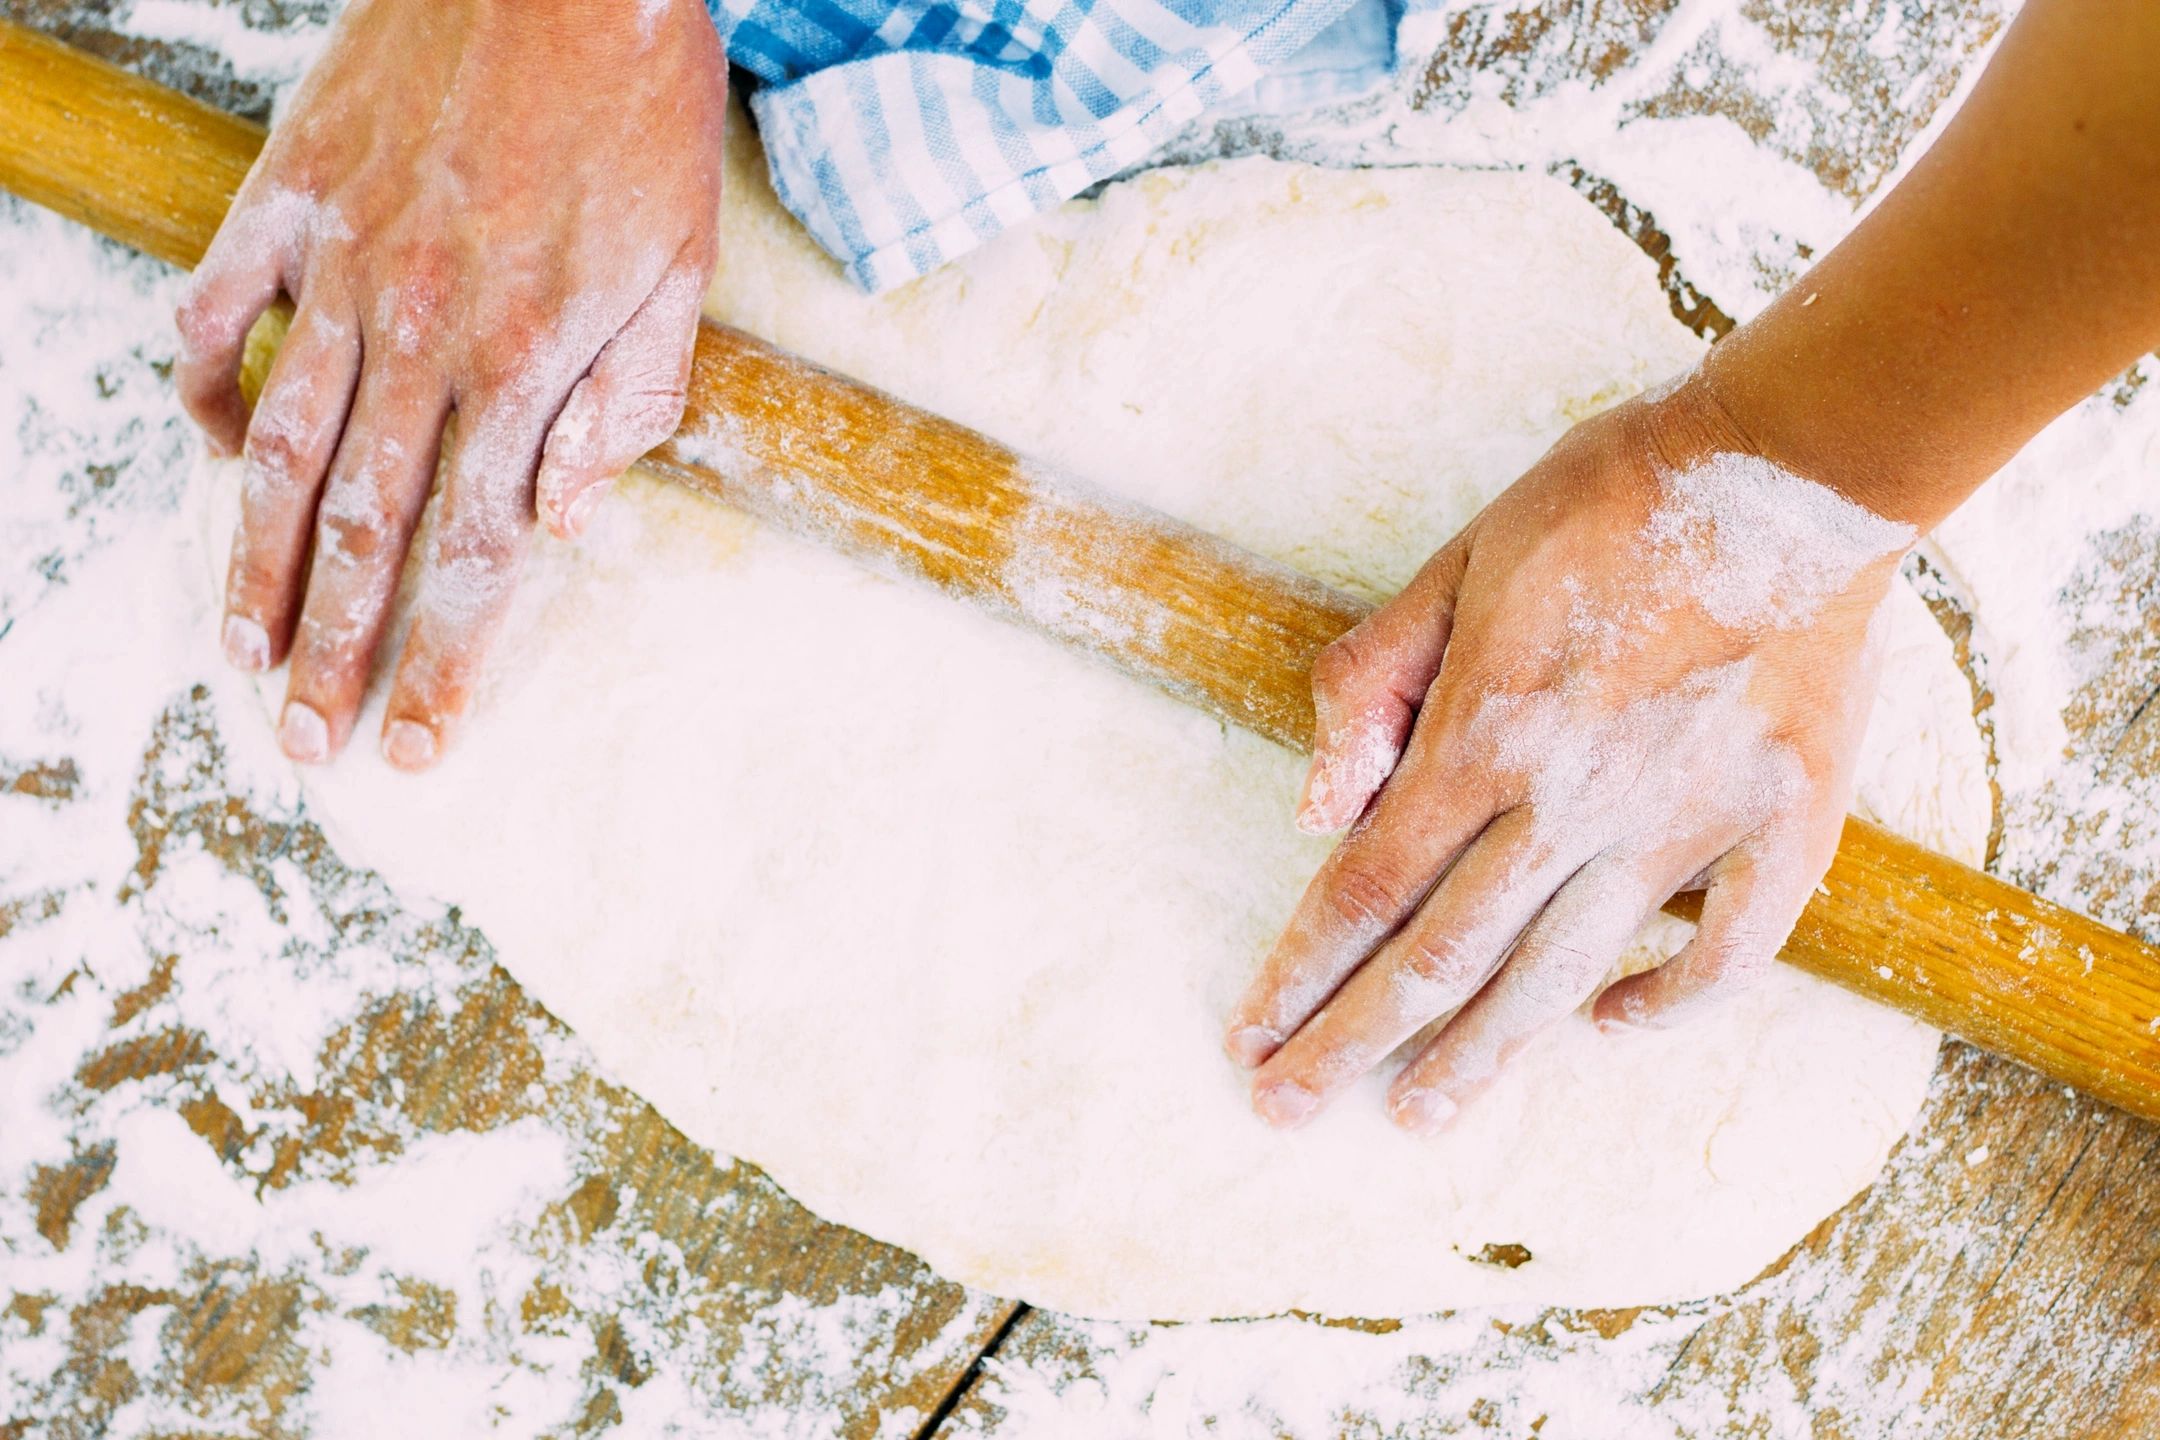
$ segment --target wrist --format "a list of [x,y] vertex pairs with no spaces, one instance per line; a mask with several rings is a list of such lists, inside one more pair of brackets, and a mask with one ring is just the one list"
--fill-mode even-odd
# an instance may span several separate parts
[[1649,527],[1662,552],[1685,572],[1712,619],[1743,630],[1768,615],[1780,629],[1831,611],[1859,617],[1862,625],[1921,532],[1912,519],[1879,509],[1832,459],[1805,463],[1771,443],[1728,405],[1703,367],[1643,406],[1634,441],[1648,457],[1654,486]]
[[1754,435],[1725,404],[1704,373],[1702,365],[1644,400],[1642,442],[1659,469],[1670,472],[1686,471],[1720,454],[1762,455]]
[[[1805,284],[1715,347],[1683,388],[1697,407],[1713,412],[1728,431],[1740,437],[1746,451],[1840,494],[1878,515],[1926,531],[1950,513],[1994,468],[1958,451],[1959,424],[1970,428],[1970,417],[1950,414],[1899,384],[1895,346]],[[1817,319],[1814,309],[1833,311]]]

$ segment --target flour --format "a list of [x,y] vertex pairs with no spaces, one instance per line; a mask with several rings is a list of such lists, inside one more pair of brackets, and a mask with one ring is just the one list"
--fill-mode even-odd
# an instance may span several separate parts
[[131,0],[122,23],[126,31],[142,39],[194,46],[216,54],[244,79],[267,87],[291,87],[326,42],[328,26],[296,16],[274,30],[247,23],[248,8],[238,3],[205,4],[197,0]]
[[1760,457],[1728,453],[1660,477],[1663,494],[1645,529],[1644,539],[1684,576],[1688,592],[1718,624],[1741,630],[1796,628],[1812,620],[1826,601],[1847,591],[1865,567],[1907,550],[1918,537],[1912,526],[1884,519],[1822,485],[1803,479]]
[[2081,404],[2050,427],[1934,532],[1922,553],[1934,563],[1933,583],[1975,615],[1980,678],[1992,695],[1997,781],[2005,795],[2001,863],[2008,872],[2053,898],[2150,935],[2160,931],[2147,872],[2160,842],[2160,783],[2135,735],[2111,725],[2074,738],[2068,722],[2083,712],[2134,714],[2160,656],[2159,616],[2150,600],[2160,529],[2153,498],[2160,467],[2160,370],[2160,362],[2147,358],[2119,397],[2102,394]]
[[[728,1265],[718,1279],[638,1225],[581,1238],[560,1220],[561,1197],[612,1163],[598,1149],[631,1109],[595,1099],[591,1057],[535,1011],[537,1033],[497,1037],[534,1046],[540,1062],[529,1093],[499,1097],[492,1129],[459,1125],[460,1098],[410,1094],[371,1062],[369,1032],[387,1013],[440,1014],[445,1045],[514,998],[481,940],[438,907],[406,907],[379,881],[310,848],[298,784],[256,716],[254,691],[214,654],[217,614],[182,501],[194,439],[166,380],[181,276],[0,196],[0,328],[23,343],[0,346],[0,458],[19,481],[0,517],[0,1272],[0,1413],[39,1434],[137,1436],[191,1432],[465,1437],[493,1427],[535,1435],[575,1424],[625,1354],[654,1373],[623,1396],[624,1424],[645,1432],[826,1440],[859,1420],[866,1368],[961,1367],[984,1332],[985,1299],[964,1299],[926,1340],[920,1287],[855,1276],[833,1297],[768,1296]],[[272,1372],[305,1378],[298,1394],[189,1360],[194,1325],[284,1315],[248,1352]],[[95,1061],[163,1037],[193,1037],[172,1069]],[[571,1317],[609,1316],[616,1340],[526,1312],[533,1291],[558,1294]],[[230,1113],[246,1140],[230,1153],[197,1129],[205,1105]],[[57,1221],[48,1191],[52,1175],[88,1174],[91,1192]],[[785,1200],[761,1181],[746,1197],[782,1210]],[[624,1212],[659,1203],[622,1186]],[[894,1407],[895,1435],[922,1420]]]
[[1330,732],[1339,724],[1344,737],[1327,750],[1308,781],[1306,794],[1296,818],[1297,826],[1307,834],[1323,835],[1340,828],[1366,805],[1395,770],[1408,734],[1397,711],[1377,706],[1344,723],[1326,715],[1327,700],[1317,701]]
[[[0,196],[0,383],[24,423],[0,428],[7,473],[25,476],[0,519],[0,714],[42,717],[51,728],[0,738],[0,776],[8,763],[67,753],[84,761],[83,804],[0,795],[0,891],[40,914],[36,896],[63,893],[58,920],[19,925],[0,962],[11,989],[0,1006],[0,1094],[60,1093],[32,1078],[59,1081],[105,1032],[102,1006],[45,1004],[133,856],[112,788],[131,776],[161,685],[157,631],[69,655],[33,642],[34,619],[71,591],[146,616],[164,616],[175,592],[108,581],[152,572],[175,541],[165,527],[189,431],[157,377],[179,281]],[[1704,1313],[1650,1313],[1614,1340],[1544,1311],[1469,1312],[1375,1336],[1292,1321],[1149,1328],[1049,1322],[1095,1340],[1085,1369],[1021,1344],[1036,1315],[989,1366],[990,1396],[1011,1414],[962,1407],[963,1431],[1090,1440],[1182,1434],[1333,1436],[1358,1414],[1393,1434],[1471,1425],[1497,1432],[1668,1438],[1748,1425],[1786,1435],[1831,1409],[1865,1433],[1945,1435],[1920,1396],[1940,1336],[1893,1336],[1904,1348],[1878,1363],[1865,1344],[1827,1351],[1800,1377],[1775,1367],[1725,1372],[1744,1384],[1660,1391]],[[1920,578],[1975,614],[1974,656],[1991,699],[1982,717],[2001,753],[2012,874],[2092,905],[2087,879],[2105,871],[2151,877],[2160,840],[2138,817],[2160,814],[2160,797],[2070,745],[2062,697],[2106,679],[2106,624],[2136,626],[2096,582],[2125,571],[2107,534],[2132,534],[2160,472],[2160,383],[2073,412],[1920,552],[1947,570]],[[1494,61],[1492,78],[1460,126],[1431,125],[1375,158],[1399,162],[1467,148],[1477,164],[1522,160],[1510,137],[1526,137],[1536,168],[1571,152],[1612,175],[1676,234],[1682,268],[1742,314],[1777,285],[1796,236],[1819,252],[1850,223],[1806,169],[1748,145],[1731,123],[1639,115],[1657,88],[1658,66],[1620,76],[1623,105],[1579,84],[1544,84],[1574,63],[1560,50]],[[313,1357],[327,1416],[398,1398],[396,1424],[477,1413],[478,1396],[502,1399],[507,1421],[529,1431],[575,1415],[569,1337],[544,1358],[559,1408],[534,1403],[533,1378],[468,1347],[414,1363],[350,1319],[323,1333],[343,1339]],[[633,1305],[645,1293],[634,1264],[615,1275],[598,1267],[573,1290],[581,1307],[620,1302],[632,1344],[653,1378],[627,1394],[626,1429],[646,1433],[789,1434],[788,1413],[717,1411],[688,1377],[704,1360],[695,1346],[670,1345]],[[218,1004],[191,1005],[184,1018],[213,1027],[247,1000],[244,1034],[212,1031],[218,1050],[239,1056],[252,1043],[309,1053],[306,1038],[355,993],[322,964],[286,979],[254,957],[279,949],[277,921],[227,932],[242,958]],[[1926,634],[1901,628],[1885,669],[1908,683],[1884,691],[1862,774],[1932,773],[1977,764],[1967,733],[1928,707],[1965,690]],[[2000,22],[2000,6],[1944,7],[1882,91],[1901,115],[1919,116],[1977,68],[1967,37]],[[73,1100],[10,1104],[0,1128],[0,1230],[12,1259],[41,1246],[17,1207],[27,1159],[67,1155]],[[1882,1319],[1827,1264],[1805,1258],[1749,1290],[1756,1301],[1788,1291],[1810,1325],[1796,1346]],[[132,1354],[147,1395],[112,1434],[200,1429],[204,1398],[158,1367],[158,1311],[136,1326]],[[0,1410],[59,1370],[68,1322],[53,1310],[38,1337],[0,1315]],[[1699,85],[1732,86],[1717,49],[1688,53],[1714,20],[1721,44],[1755,25],[1728,3],[1688,4],[1679,56]],[[134,1258],[83,1253],[62,1307],[112,1281],[148,1283],[155,1246]],[[243,7],[165,0],[137,7],[162,25],[169,14],[235,49]],[[1905,824],[1957,827],[1956,812],[1918,819],[1987,778],[1976,769],[1939,792],[1908,793]],[[2133,1363],[2143,1337],[2126,1333],[2111,1350],[2083,1330],[2073,1344],[2097,1383],[2106,1366]],[[1806,70],[1767,112],[1844,98],[1830,74]],[[267,798],[293,787],[265,745],[237,779]],[[346,951],[387,993],[416,982],[412,964]],[[1369,596],[1386,584],[1359,563],[1299,557]],[[823,1438],[839,1430],[825,1401],[806,1394],[793,1433]],[[1975,1248],[2013,1237],[1951,1219],[1935,1244]],[[1832,152],[1861,148],[1868,102],[1855,106],[1825,142]],[[1501,79],[1516,65],[1525,115],[1511,129]],[[1902,1150],[1885,1184],[1943,1145],[1940,1136]],[[117,988],[141,979],[108,947],[99,974]],[[809,1372],[828,1346],[764,1357]],[[2102,909],[2140,921],[2134,890]],[[475,1397],[473,1410],[438,1401],[442,1386]],[[161,1424],[152,1398],[164,1380],[172,1410]],[[55,969],[29,973],[22,957],[49,954]],[[1309,153],[1327,154],[1326,127],[1315,126]],[[303,875],[282,881],[289,896],[307,892]]]
[[0,193],[0,220],[17,239],[0,250],[0,293],[7,305],[11,343],[0,347],[0,382],[12,401],[0,431],[0,474],[51,477],[47,484],[11,486],[0,524],[0,630],[23,617],[97,553],[140,532],[175,504],[176,491],[160,480],[185,467],[197,434],[172,406],[166,380],[178,346],[163,321],[146,326],[144,316],[169,316],[183,285],[169,270],[142,264],[119,246],[85,239],[55,215]]
[[[1559,176],[1611,210],[1619,224],[1651,226],[1677,263],[1664,282],[1676,305],[1695,307],[1707,298],[1730,321],[1748,320],[1798,278],[1901,178],[1967,95],[2017,5],[2015,0],[1910,8],[1895,0],[1848,5],[1736,4],[1731,0],[1686,0],[1648,12],[1632,8],[1575,10],[1473,1],[1411,8],[1397,38],[1404,64],[1391,90],[1368,100],[1287,117],[1198,122],[1152,163],[1254,153],[1331,165],[1441,165],[1522,169]],[[1872,52],[1888,15],[1907,18],[1895,55]]]

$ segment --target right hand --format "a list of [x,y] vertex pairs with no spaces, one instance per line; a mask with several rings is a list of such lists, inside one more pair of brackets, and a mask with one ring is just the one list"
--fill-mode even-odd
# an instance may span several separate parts
[[1414,1034],[1447,1018],[1390,1084],[1390,1116],[1417,1132],[1445,1127],[1531,1039],[1595,994],[1645,917],[1676,891],[1708,887],[1697,935],[1671,962],[1605,987],[1593,1012],[1602,1029],[1663,1027],[1700,1013],[1741,988],[1773,959],[1835,853],[1877,679],[1876,613],[1915,531],[1762,459],[1697,380],[1657,403],[1628,403],[1579,425],[1434,557],[1407,588],[1321,654],[1314,670],[1318,735],[1300,825],[1350,833],[1321,869],[1228,1026],[1226,1048],[1253,1072],[1254,1108],[1279,1127],[1303,1123]]
[[[679,426],[701,299],[715,264],[726,68],[715,28],[699,0],[640,5],[570,0],[374,0],[351,8],[256,164],[180,306],[179,395],[218,455],[245,454],[244,502],[227,585],[223,648],[235,666],[260,671],[292,657],[279,742],[295,761],[326,762],[349,740],[417,524],[434,486],[448,415],[459,416],[440,511],[387,708],[382,746],[391,763],[417,771],[440,756],[505,612],[535,519],[566,538],[580,532],[610,481]],[[282,290],[298,312],[252,417],[237,384],[248,329]]]

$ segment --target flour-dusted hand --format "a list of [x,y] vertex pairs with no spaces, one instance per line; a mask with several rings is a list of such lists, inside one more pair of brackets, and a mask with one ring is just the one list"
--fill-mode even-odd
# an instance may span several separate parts
[[1391,1113],[1412,1130],[1442,1126],[1533,1034],[1587,1000],[1646,913],[1676,890],[1708,885],[1698,934],[1670,963],[1607,988],[1592,1012],[1605,1028],[1670,1024],[1703,1008],[1769,962],[1832,858],[1874,685],[1869,624],[1903,553],[2053,418],[2160,342],[2160,9],[2146,0],[2031,0],[1952,124],[1894,191],[1782,298],[1723,340],[1673,395],[1624,406],[1575,430],[1441,552],[1407,590],[1323,655],[1314,675],[1320,729],[1301,819],[1315,831],[1351,824],[1231,1019],[1226,1048],[1249,1067],[1260,1114],[1295,1125],[1433,1020],[1447,1019],[1392,1083]]
[[[433,488],[449,416],[457,417],[438,516],[388,707],[382,747],[393,764],[422,769],[439,755],[506,609],[535,519],[567,538],[581,530],[610,481],[679,424],[700,301],[715,262],[725,65],[716,30],[698,0],[593,5],[576,0],[374,0],[351,8],[255,167],[180,308],[180,395],[218,453],[246,455],[243,510],[228,582],[223,641],[230,662],[252,671],[293,660],[279,738],[292,759],[325,762],[348,741],[416,527]],[[282,290],[297,314],[252,418],[236,383],[247,331]]]
[[1297,1125],[1422,1028],[1453,1014],[1394,1081],[1389,1104],[1396,1121],[1418,1131],[1442,1126],[1532,1036],[1586,1001],[1649,914],[1677,890],[1708,885],[1700,931],[1671,963],[1608,987],[1594,1011],[1606,1028],[1672,1024],[1740,985],[1770,962],[1833,856],[1874,691],[1873,619],[1915,531],[1752,455],[1692,385],[1657,403],[1634,402],[1577,428],[1431,560],[1407,590],[1322,654],[1314,673],[1320,733],[1299,823],[1313,831],[1352,828],[1314,880],[1231,1022],[1228,1048],[1254,1075],[1255,1108],[1275,1125]]

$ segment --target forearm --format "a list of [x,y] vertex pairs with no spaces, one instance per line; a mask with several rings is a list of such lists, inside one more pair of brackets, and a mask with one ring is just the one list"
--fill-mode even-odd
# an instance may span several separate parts
[[1699,382],[1753,448],[1795,472],[1842,490],[1879,513],[1927,528],[1938,522],[2052,419],[2160,342],[2160,7],[2151,0],[2031,0],[1958,117],[1901,186],[1791,291],[1713,351]]

